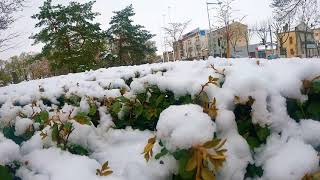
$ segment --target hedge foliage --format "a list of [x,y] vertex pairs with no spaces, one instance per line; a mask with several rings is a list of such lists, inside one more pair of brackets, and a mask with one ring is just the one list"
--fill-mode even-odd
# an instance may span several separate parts
[[[144,91],[133,96],[127,97],[123,89],[121,89],[122,95],[115,98],[107,98],[103,100],[99,100],[93,97],[88,97],[89,112],[79,112],[73,119],[81,124],[92,125],[96,127],[100,124],[100,118],[98,107],[105,107],[113,118],[114,126],[115,129],[123,129],[130,126],[134,129],[155,131],[158,120],[161,112],[172,105],[197,104],[203,107],[204,112],[208,114],[214,122],[219,109],[216,106],[216,99],[210,102],[208,96],[205,92],[205,89],[209,84],[221,87],[224,80],[220,80],[216,78],[209,77],[209,81],[202,88],[201,92],[194,96],[187,94],[176,98],[172,91],[167,90],[163,91],[154,85],[147,86]],[[215,178],[215,174],[223,164],[226,158],[224,153],[228,150],[222,148],[226,140],[220,139],[213,135],[212,140],[204,144],[188,149],[181,149],[174,152],[170,152],[163,146],[162,142],[156,142],[156,138],[149,140],[143,153],[147,161],[153,157],[161,163],[161,157],[167,155],[171,155],[178,161],[179,167],[178,174],[171,175],[173,180],[186,180],[198,178],[205,180]],[[80,145],[71,143],[68,138],[74,129],[72,123],[57,121],[49,117],[49,112],[43,109],[41,112],[33,114],[32,118],[20,113],[20,118],[30,118],[39,125],[37,128],[33,125],[28,128],[25,134],[18,136],[15,135],[15,127],[11,125],[1,128],[5,137],[12,140],[19,145],[28,140],[38,131],[43,139],[49,138],[60,148],[74,154],[87,156],[90,155],[90,151]],[[252,123],[252,105],[255,101],[251,96],[248,101],[243,103],[235,102],[234,112],[239,133],[248,143],[252,152],[265,143],[270,134],[270,130],[268,126],[264,127]],[[304,87],[302,87],[302,92],[309,97],[305,102],[300,102],[299,100],[287,98],[287,109],[289,116],[298,122],[304,119],[311,119],[320,121],[320,80],[314,80],[312,81],[304,81]],[[21,162],[15,162],[12,164],[4,166],[0,166],[0,177],[5,180],[19,179],[15,175],[15,170],[19,167]],[[67,97],[63,95],[57,99],[59,103],[57,108],[61,109],[66,104],[78,107],[80,106],[81,97],[74,95]],[[263,169],[255,164],[248,164],[245,177],[252,178],[263,176]],[[107,165],[100,169],[100,175],[113,173]],[[220,156],[215,158],[212,154],[203,152],[203,149],[214,149],[216,153]],[[159,143],[161,150],[153,154],[152,149],[155,143]],[[44,97],[42,100],[45,105],[50,106],[54,103]],[[52,132],[50,138],[44,128],[49,126]],[[197,153],[202,155],[205,154],[209,157],[202,159],[197,159]],[[24,105],[17,101],[13,105],[23,107]],[[207,164],[211,164],[214,168],[213,173]],[[132,81],[131,78],[126,81]]]

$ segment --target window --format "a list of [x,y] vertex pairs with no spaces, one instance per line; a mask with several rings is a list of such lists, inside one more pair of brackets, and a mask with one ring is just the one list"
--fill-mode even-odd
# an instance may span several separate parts
[[293,55],[294,55],[294,50],[292,49],[290,49],[290,54]]
[[291,37],[289,37],[289,43],[292,44],[293,44],[293,38]]
[[315,33],[315,36],[318,36],[319,34],[320,33]]

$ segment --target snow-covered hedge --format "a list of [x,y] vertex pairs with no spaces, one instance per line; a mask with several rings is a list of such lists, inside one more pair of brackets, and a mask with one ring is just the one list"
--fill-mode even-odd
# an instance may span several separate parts
[[123,180],[137,179],[142,180],[218,179],[225,180],[257,179],[268,180],[294,180],[319,178],[320,122],[320,59],[281,59],[272,61],[248,59],[210,59],[206,61],[176,62],[158,64],[112,68],[31,81],[0,88],[0,179],[47,180],[63,180],[67,179],[88,180],[100,179]]

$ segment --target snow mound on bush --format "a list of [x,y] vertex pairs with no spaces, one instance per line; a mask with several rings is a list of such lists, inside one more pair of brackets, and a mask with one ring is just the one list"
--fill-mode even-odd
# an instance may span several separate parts
[[[49,148],[51,149],[36,150],[25,156],[23,158],[24,161],[28,161],[27,169],[23,168],[19,170],[18,175],[23,179],[32,179],[35,177],[40,177],[44,180],[51,180],[74,179],[93,179],[91,180],[100,179],[95,175],[95,170],[101,166],[98,162],[85,156],[79,156],[73,155],[68,152],[55,148]],[[32,172],[38,172],[35,174]]]
[[243,179],[246,172],[246,168],[249,162],[253,161],[252,160],[250,149],[248,144],[244,138],[240,135],[238,133],[236,125],[235,116],[233,112],[228,110],[220,110],[215,120],[217,128],[217,134],[219,134],[219,137],[223,139],[227,139],[225,147],[228,151],[227,152],[227,158],[225,164],[219,173],[219,179]]
[[300,123],[302,132],[302,136],[305,142],[312,145],[312,146],[316,148],[320,146],[320,122],[312,120],[304,120],[300,121]]
[[277,135],[270,136],[265,148],[261,148],[262,152],[258,153],[256,158],[256,162],[263,164],[264,173],[262,179],[290,180],[300,180],[304,175],[308,173],[312,173],[319,170],[319,159],[316,152],[311,145],[306,144],[300,140],[291,139],[287,142],[282,139]]
[[2,133],[0,133],[0,165],[4,165],[20,158],[19,146],[16,144],[11,140],[4,137]]
[[167,149],[173,151],[179,149],[187,149],[195,145],[199,145],[211,140],[215,131],[215,124],[208,115],[209,114],[203,113],[203,108],[197,105],[189,104],[190,105],[171,106],[163,111],[160,115],[158,123],[156,128],[157,130],[156,136],[162,141]]
[[[59,104],[59,97],[77,96],[81,99],[79,107],[65,103],[59,116],[64,123],[68,120],[68,116],[73,117],[79,112],[90,112],[90,106],[87,99],[95,99],[100,118],[98,126],[91,125],[81,125],[72,120],[75,129],[69,137],[70,143],[81,145],[91,151],[88,157],[76,155],[55,148],[55,143],[49,138],[43,139],[37,131],[29,140],[22,143],[20,147],[11,140],[7,139],[0,132],[0,165],[6,165],[16,160],[23,163],[16,175],[20,176],[23,180],[41,180],[52,179],[56,180],[73,179],[81,180],[94,179],[129,180],[133,179],[146,180],[163,180],[171,178],[172,173],[178,172],[178,163],[170,153],[162,157],[160,162],[152,158],[147,163],[144,159],[142,153],[148,139],[156,135],[170,151],[189,148],[194,145],[201,144],[213,139],[214,133],[218,138],[227,140],[224,146],[227,150],[226,155],[226,161],[217,176],[217,180],[240,180],[244,178],[248,163],[261,166],[264,172],[262,177],[254,177],[254,179],[271,180],[299,179],[307,173],[311,173],[319,170],[319,158],[317,154],[320,144],[320,122],[313,119],[302,119],[298,123],[288,115],[286,102],[287,98],[305,101],[308,97],[300,91],[304,80],[309,80],[320,75],[320,59],[279,59],[270,61],[259,59],[231,59],[210,58],[206,61],[185,61],[122,67],[117,67],[24,82],[0,88],[0,127],[10,127],[14,129],[16,135],[22,135],[31,124],[32,116],[43,110],[48,111],[51,119]],[[103,102],[108,98],[113,98],[121,96],[120,88],[128,90],[124,95],[130,97],[145,90],[146,86],[155,85],[162,91],[172,91],[176,98],[189,94],[193,97],[199,93],[203,85],[207,82],[209,76],[220,79],[221,87],[211,84],[203,89],[210,100],[216,99],[216,105],[218,113],[214,123],[199,105],[191,105],[171,106],[161,113],[155,132],[134,130],[130,128],[122,129],[112,129],[115,125],[111,115]],[[235,116],[233,112],[235,105],[235,95],[244,103],[250,95],[255,100],[252,106],[252,122],[270,129],[271,134],[267,139],[267,143],[255,149],[251,149],[243,136],[239,135]],[[113,174],[106,177],[99,177],[95,175],[96,169],[108,160]],[[154,146],[154,154],[159,153],[161,148],[157,141]],[[51,130],[48,126],[42,131],[51,136]],[[46,104],[45,100],[49,100],[53,105]],[[17,117],[21,114],[30,118]],[[37,123],[33,123],[35,130]],[[28,161],[27,165],[22,161]]]
[[18,136],[19,136],[25,133],[25,132],[33,123],[33,121],[31,119],[27,118],[17,118],[16,122],[15,123],[15,135]]

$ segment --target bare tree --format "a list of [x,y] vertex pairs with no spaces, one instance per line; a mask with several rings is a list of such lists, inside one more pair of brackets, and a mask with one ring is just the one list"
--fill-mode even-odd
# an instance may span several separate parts
[[306,0],[301,3],[301,6],[297,13],[297,20],[305,25],[305,29],[303,31],[303,38],[300,36],[299,35],[300,40],[304,41],[304,46],[305,56],[308,57],[308,50],[307,46],[308,42],[307,34],[311,32],[312,34],[312,32],[311,28],[318,24],[319,18],[319,12],[318,7],[317,0]]
[[223,26],[223,37],[226,43],[226,57],[229,58],[230,58],[231,54],[230,49],[231,40],[233,35],[232,28],[234,28],[230,26],[232,23],[237,21],[240,22],[244,19],[244,17],[240,18],[235,18],[234,15],[234,11],[232,8],[232,3],[236,0],[223,0],[219,2],[217,10],[217,15],[215,16],[220,24]]
[[251,39],[253,35],[253,30],[249,28],[247,31],[246,30],[244,36],[246,43],[246,47],[248,55],[249,57],[250,55],[249,48],[249,44]]
[[267,47],[267,39],[269,30],[269,26],[267,25],[269,25],[268,21],[262,21],[258,23],[253,27],[254,31],[259,38],[261,39],[261,43]]
[[235,1],[233,0],[225,0],[219,4],[218,15],[216,16],[220,22],[224,27],[224,35],[223,35],[225,39],[226,43],[226,57],[229,58],[230,58],[231,55],[230,50],[230,45],[231,33],[230,22],[232,18],[232,11],[231,4]]
[[[173,52],[174,54],[175,50],[174,43],[178,41],[182,36],[187,27],[190,23],[191,22],[189,19],[188,21],[182,22],[176,22],[170,23],[169,22],[168,27],[163,27],[163,28],[165,32],[169,38],[167,42],[169,46],[173,49]],[[175,55],[173,54],[174,59],[175,61]]]
[[[297,13],[303,9],[306,4],[316,5],[313,7],[317,7],[317,0],[272,0],[271,7],[273,8],[277,18],[281,20],[284,19],[291,18],[292,20],[292,17],[296,16]],[[318,16],[317,21],[318,22],[320,21],[320,19],[319,21],[320,16]]]
[[230,43],[232,47],[235,54],[236,54],[238,43],[239,43],[241,39],[245,39],[247,28],[247,26],[245,29],[244,25],[243,25],[239,23],[235,23],[231,25],[229,26],[231,26],[230,31]]
[[285,19],[289,17],[291,17],[295,15],[299,7],[301,7],[302,3],[305,1],[310,1],[308,0],[272,0],[271,7],[275,8],[274,9],[274,13],[278,15],[276,17],[280,20]]
[[277,42],[278,46],[277,46],[279,54],[282,55],[286,55],[286,52],[283,47],[286,42],[288,41],[290,34],[289,35],[291,24],[292,23],[289,17],[288,20],[284,19],[282,19],[274,18],[272,25],[272,28],[274,32]]
[[3,51],[4,51],[10,48],[10,44],[8,44],[9,41],[17,37],[19,35],[16,33],[11,33],[7,35],[3,35],[3,32],[9,28],[16,19],[14,17],[14,13],[21,10],[25,1],[26,0],[0,0],[0,37],[1,35],[0,42],[0,52]]

